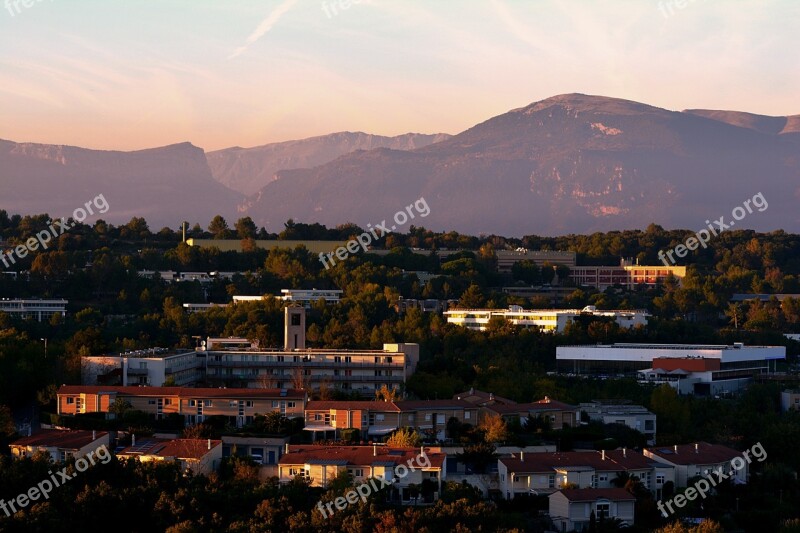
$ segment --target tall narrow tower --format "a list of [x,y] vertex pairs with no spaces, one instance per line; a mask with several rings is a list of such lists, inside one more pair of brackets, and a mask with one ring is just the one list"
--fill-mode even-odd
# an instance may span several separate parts
[[300,306],[289,306],[285,308],[285,343],[284,350],[305,349],[306,325],[305,307]]

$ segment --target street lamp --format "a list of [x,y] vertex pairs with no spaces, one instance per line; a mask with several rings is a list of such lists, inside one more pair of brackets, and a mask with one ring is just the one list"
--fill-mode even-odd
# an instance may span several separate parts
[[48,342],[47,338],[40,338],[40,340],[44,342],[44,350],[45,360],[47,357],[47,346]]

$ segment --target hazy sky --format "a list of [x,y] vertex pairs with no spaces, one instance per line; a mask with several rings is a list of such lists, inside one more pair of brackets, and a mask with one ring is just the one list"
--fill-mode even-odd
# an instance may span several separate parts
[[773,115],[800,114],[800,0],[681,0],[682,9],[672,0],[516,0],[364,0],[354,3],[326,0],[7,0],[0,12],[0,138],[108,149],[136,149],[189,141],[208,150],[236,145],[249,146],[346,130],[392,135],[408,132],[458,132],[498,114],[556,94],[576,92],[622,97],[676,110],[695,107],[735,109]]

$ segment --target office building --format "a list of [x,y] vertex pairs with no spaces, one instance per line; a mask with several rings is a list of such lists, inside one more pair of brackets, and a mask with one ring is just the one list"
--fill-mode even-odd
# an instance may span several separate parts
[[630,291],[639,286],[646,286],[651,287],[665,282],[669,276],[673,276],[679,281],[686,276],[686,266],[666,266],[662,265],[652,266],[634,265],[631,261],[622,260],[620,266],[576,266],[570,267],[569,276],[577,287],[590,287],[603,291],[610,287],[619,286]]
[[18,319],[32,319],[40,322],[49,320],[54,315],[60,315],[62,318],[66,316],[66,307],[69,301],[62,299],[8,299],[4,298],[0,300],[0,312],[8,314],[10,317]]
[[513,265],[518,262],[523,261],[531,261],[540,267],[546,264],[555,266],[560,265],[566,266],[572,269],[576,264],[576,252],[570,251],[528,250],[524,248],[518,248],[515,250],[496,250],[495,254],[497,258],[497,267],[499,272],[511,272]]

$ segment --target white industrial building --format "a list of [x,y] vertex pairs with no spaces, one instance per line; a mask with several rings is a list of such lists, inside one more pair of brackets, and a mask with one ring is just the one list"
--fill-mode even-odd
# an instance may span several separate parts
[[637,373],[640,380],[657,384],[666,383],[676,388],[680,393],[695,394],[720,394],[737,391],[747,384],[754,375],[775,371],[776,363],[786,359],[786,348],[782,346],[746,346],[740,342],[729,345],[631,344],[618,343],[607,345],[561,346],[556,349],[557,368],[564,373],[607,376]]
[[622,327],[628,328],[640,325],[646,325],[648,315],[646,311],[640,310],[598,310],[593,306],[587,306],[581,310],[572,309],[525,310],[520,306],[513,305],[506,309],[456,309],[445,312],[448,323],[472,329],[484,331],[492,318],[501,318],[515,325],[535,327],[547,332],[562,332],[570,322],[580,317],[612,318]]

